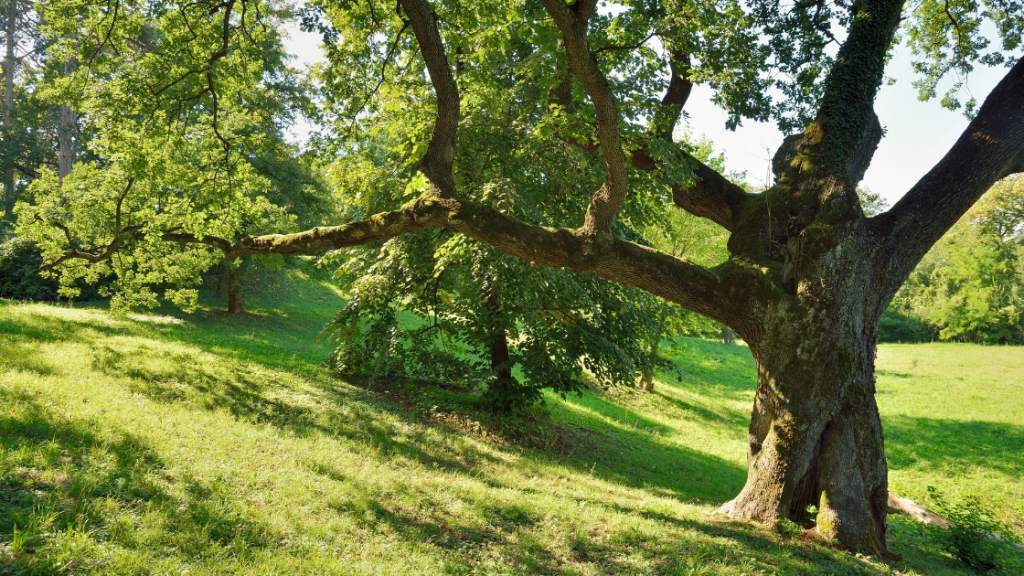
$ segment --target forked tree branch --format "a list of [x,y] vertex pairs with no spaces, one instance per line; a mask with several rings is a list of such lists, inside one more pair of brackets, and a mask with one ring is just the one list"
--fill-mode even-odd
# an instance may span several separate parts
[[[753,196],[677,146],[675,156],[693,167],[694,182],[687,188],[677,185],[672,186],[674,204],[696,216],[710,219],[730,231],[734,230],[739,218],[741,206]],[[671,53],[670,64],[670,81],[655,119],[653,136],[671,141],[671,133],[679,118],[692,89],[692,82],[687,78],[690,66],[688,53],[676,50]],[[573,109],[571,94],[573,73],[556,65],[555,73],[559,82],[549,93],[550,105],[560,107],[571,113]],[[650,155],[644,146],[630,155],[629,162],[634,168],[647,172],[653,172],[662,168],[662,164]],[[581,140],[560,135],[560,139],[573,146],[593,154],[601,154],[600,144],[594,140]],[[558,50],[564,49],[565,41],[559,40]]]
[[1007,176],[1024,171],[1024,57],[1011,69],[986,98],[976,117],[945,156],[898,202],[887,212],[872,219],[887,249],[884,263],[888,284],[898,287],[925,254],[994,183]]

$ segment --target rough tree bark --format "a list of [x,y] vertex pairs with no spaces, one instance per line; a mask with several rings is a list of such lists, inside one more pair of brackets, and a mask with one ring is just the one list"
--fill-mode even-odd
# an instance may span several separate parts
[[[617,237],[608,226],[629,191],[629,168],[654,172],[660,165],[643,146],[622,147],[616,101],[587,39],[587,23],[597,0],[541,0],[564,39],[558,44],[570,66],[555,73],[571,74],[595,106],[596,140],[571,143],[604,157],[608,178],[591,200],[580,229],[553,229],[520,222],[495,209],[459,199],[452,171],[459,116],[459,96],[433,16],[425,0],[399,0],[412,27],[437,95],[437,119],[419,169],[432,182],[429,193],[406,209],[376,215],[364,221],[284,235],[246,237],[236,242],[167,231],[164,241],[209,244],[222,250],[229,261],[246,254],[311,253],[371,242],[437,226],[456,231],[539,266],[563,267],[632,285],[723,323],[749,344],[759,372],[749,432],[748,480],[736,498],[721,507],[724,514],[770,524],[784,518],[803,520],[808,504],[817,506],[816,524],[821,535],[849,549],[884,555],[887,477],[883,434],[875,397],[874,365],[880,315],[922,256],[995,181],[1024,169],[1024,58],[1015,65],[991,93],[955,146],[890,211],[869,219],[863,215],[855,190],[882,135],[872,104],[882,79],[886,53],[900,19],[903,0],[866,0],[860,4],[828,78],[816,120],[801,134],[789,137],[774,159],[778,182],[760,194],[749,194],[678,148],[677,157],[694,166],[696,184],[672,189],[675,205],[730,230],[729,260],[711,270]],[[688,95],[686,54],[674,53],[663,112],[652,137],[665,137],[664,127],[675,124]],[[99,262],[142,233],[139,227],[125,229],[107,245],[87,250],[73,247],[48,268],[74,257]],[[550,95],[552,103],[569,108],[572,94],[562,78]]]
[[[60,124],[57,131],[59,147],[58,164],[58,177],[60,182],[71,173],[77,154],[77,142],[78,120],[76,112],[69,104],[64,103],[60,106],[61,114]],[[69,60],[64,67],[64,75],[71,75],[78,66],[74,60]]]
[[[3,80],[4,84],[3,103],[4,131],[10,133],[13,127],[14,83],[15,68],[16,64],[15,55],[17,24],[19,16],[19,6],[17,0],[10,0],[7,17],[5,32],[5,56],[3,64]],[[7,210],[11,208],[16,200],[16,194],[14,178],[14,169],[12,165],[4,171],[3,179],[4,191],[4,203],[0,208]]]

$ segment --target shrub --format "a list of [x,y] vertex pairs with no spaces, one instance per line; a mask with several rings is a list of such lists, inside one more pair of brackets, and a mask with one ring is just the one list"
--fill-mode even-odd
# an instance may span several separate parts
[[914,314],[900,309],[893,302],[884,312],[879,322],[879,342],[919,343],[935,341],[938,336],[938,331],[929,325],[925,320]]
[[56,280],[43,278],[39,272],[39,268],[42,263],[40,252],[34,243],[24,238],[14,238],[0,245],[0,297],[22,300],[53,301],[57,299],[58,286]]
[[[43,262],[40,250],[36,244],[29,239],[16,237],[0,244],[0,298],[37,301],[58,301],[58,284],[55,279],[45,278],[40,275],[40,267]],[[96,300],[100,298],[99,286],[90,286],[79,280],[80,295],[74,300]]]
[[992,512],[983,506],[975,496],[968,496],[963,503],[950,505],[934,487],[928,487],[931,499],[940,513],[949,521],[948,525],[942,526],[936,525],[932,530],[932,534],[941,547],[968,566],[977,571],[985,571],[995,568],[1021,567],[1023,553],[1014,546],[1016,539],[1012,532],[997,520]]

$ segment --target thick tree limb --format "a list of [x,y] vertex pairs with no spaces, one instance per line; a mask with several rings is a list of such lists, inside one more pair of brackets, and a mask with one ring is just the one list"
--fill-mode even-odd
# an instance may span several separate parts
[[893,290],[901,284],[924,255],[993,184],[1006,176],[1024,171],[1024,59],[1020,59],[986,98],[976,117],[946,155],[889,211],[872,219],[885,246],[882,270],[886,270],[886,282]]
[[584,230],[554,229],[520,222],[490,207],[448,199],[425,198],[410,208],[378,214],[364,221],[332,227],[322,227],[293,234],[248,237],[232,246],[233,253],[263,254],[306,254],[364,244],[430,228],[444,228],[461,233],[538,266],[567,268],[574,271],[591,273],[634,286],[714,318],[734,324],[744,308],[744,299],[730,292],[733,288],[708,269],[620,239],[613,239],[601,245],[600,251],[591,253],[592,241]]
[[427,150],[419,164],[419,169],[431,182],[434,188],[433,192],[443,198],[455,198],[455,182],[452,170],[460,112],[460,99],[458,87],[452,73],[436,23],[434,14],[425,0],[399,0],[409,19],[436,93],[437,101],[437,115]]
[[[799,179],[801,175],[820,166],[850,186],[855,185],[874,152],[881,135],[873,109],[874,100],[884,75],[885,58],[900,20],[904,0],[871,0],[859,4],[847,38],[841,47],[825,82],[825,90],[816,119],[804,133],[804,137],[797,147],[797,159],[781,175],[781,181],[788,178]],[[820,179],[824,174],[817,172],[811,178]]]
[[[756,195],[747,192],[712,168],[706,165],[680,148],[677,152],[683,162],[691,163],[696,181],[686,189],[677,184],[672,185],[674,204],[696,216],[709,219],[730,231],[734,230],[739,219],[742,205]],[[637,169],[649,172],[661,169],[660,163],[648,155],[644,148],[633,153],[631,159],[632,165]]]
[[587,34],[588,19],[593,10],[594,2],[580,1],[573,5],[567,5],[561,0],[541,0],[544,6],[563,35],[566,52],[571,70],[594,103],[597,119],[600,149],[607,166],[607,180],[591,200],[586,213],[583,228],[593,235],[607,231],[615,214],[622,203],[628,190],[628,164],[623,148],[618,126],[619,120],[617,104],[608,81],[600,70],[593,52],[590,47]]

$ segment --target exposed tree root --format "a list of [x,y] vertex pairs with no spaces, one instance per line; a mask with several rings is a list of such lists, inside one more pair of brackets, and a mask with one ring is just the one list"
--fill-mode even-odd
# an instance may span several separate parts
[[887,508],[889,514],[900,513],[909,515],[921,522],[926,524],[943,525],[948,525],[949,521],[926,508],[917,504],[909,499],[899,497],[890,492],[888,496]]
[[[889,514],[900,513],[909,515],[922,523],[942,526],[949,525],[950,521],[944,518],[924,507],[919,505],[908,499],[898,497],[890,492],[887,505]],[[1002,541],[1006,539],[1002,535],[988,533],[988,536],[996,540]],[[1012,546],[1024,552],[1024,544],[1011,542]]]

